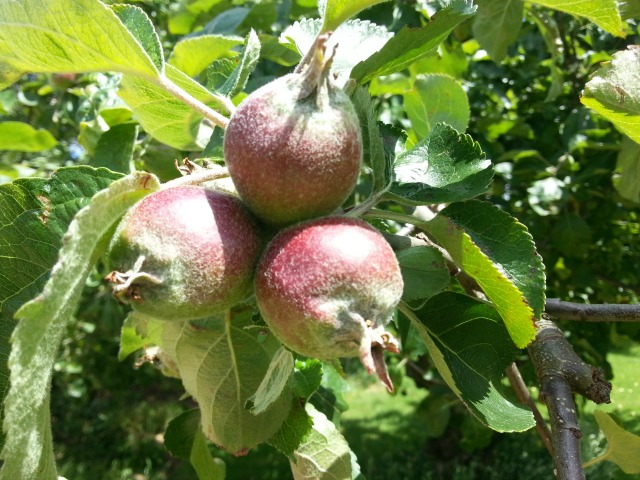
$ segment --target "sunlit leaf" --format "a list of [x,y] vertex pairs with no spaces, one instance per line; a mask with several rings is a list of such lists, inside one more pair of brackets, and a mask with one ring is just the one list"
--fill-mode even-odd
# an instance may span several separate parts
[[612,122],[620,130],[636,142],[640,144],[640,46],[631,46],[626,50],[615,53],[611,62],[598,70],[585,86],[581,102],[599,113]]
[[[348,79],[354,66],[379,50],[394,35],[385,28],[368,21],[354,19],[346,22],[335,30],[327,42],[327,51],[331,52],[335,47],[335,53],[330,69],[339,85],[344,85]],[[280,35],[280,42],[293,48],[302,56],[311,48],[321,28],[321,21],[317,19],[305,19],[294,23]]]
[[491,161],[486,159],[479,145],[467,135],[461,134],[448,125],[439,124],[430,131],[429,135],[412,148],[398,155],[395,160],[394,169],[394,181],[387,195],[397,201],[413,205],[424,205],[457,201],[470,199],[487,191],[493,177],[493,167]]
[[[161,142],[178,149],[194,151],[202,150],[206,144],[211,134],[211,128],[201,124],[203,116],[175,98],[165,90],[142,78],[129,75],[125,75],[122,80],[119,95],[133,111],[135,117],[147,132]],[[202,102],[215,108],[219,107],[219,103],[207,89],[171,65],[166,65],[165,75],[178,86]]]
[[627,474],[640,474],[640,458],[637,454],[640,449],[640,436],[632,434],[621,427],[606,413],[597,409],[594,413],[595,418],[600,428],[606,437],[608,442],[607,449],[602,458],[612,462],[619,466],[621,470]]
[[617,36],[624,36],[622,29],[622,23],[618,6],[616,0],[529,0],[533,3],[574,15],[586,18],[594,23],[607,32]]
[[407,115],[411,121],[412,128],[416,142],[422,139],[439,123],[446,123],[459,132],[465,132],[470,118],[470,109],[467,95],[458,81],[446,75],[433,74],[431,75],[422,75],[415,81],[412,89],[404,93],[404,103]]
[[453,0],[447,7],[437,12],[425,26],[420,28],[413,28],[404,27],[397,33],[376,53],[354,67],[350,76],[359,83],[365,83],[378,76],[385,75],[401,71],[417,60],[433,52],[444,40],[456,26],[473,15],[476,8],[470,0]]
[[523,348],[531,342],[535,335],[534,321],[543,313],[545,298],[545,279],[544,266],[537,252],[532,238],[525,226],[490,203],[471,200],[470,201],[453,203],[442,211],[432,220],[424,224],[424,228],[446,249],[457,265],[470,276],[475,279],[500,314],[514,342],[518,347]]
[[372,6],[390,0],[319,0],[319,9],[323,18],[322,32],[326,32],[336,30],[343,22],[352,17],[361,11]]
[[243,38],[236,36],[214,35],[197,35],[199,36],[187,37],[177,42],[169,58],[168,63],[185,73],[189,76],[194,77],[201,72],[216,59],[226,57],[233,57],[237,55],[237,52],[232,52],[232,48],[243,43]]
[[280,348],[273,357],[265,376],[254,394],[248,400],[252,405],[250,410],[253,414],[257,415],[263,412],[274,402],[278,399],[285,389],[292,374],[293,374],[294,364],[293,354],[284,347]]
[[29,72],[65,72],[118,71],[153,78],[158,75],[158,69],[143,47],[127,29],[111,9],[98,0],[0,0],[0,89],[15,80],[17,75]]
[[8,121],[6,122],[0,122],[0,150],[11,150],[29,152],[36,152],[51,149],[58,143],[51,133],[46,130],[42,129],[37,130],[27,123]]
[[351,453],[347,442],[332,422],[312,405],[307,403],[306,410],[313,420],[313,429],[307,438],[294,453],[295,459],[291,464],[294,480],[315,480],[323,478],[330,479],[351,479],[352,468],[351,463]]

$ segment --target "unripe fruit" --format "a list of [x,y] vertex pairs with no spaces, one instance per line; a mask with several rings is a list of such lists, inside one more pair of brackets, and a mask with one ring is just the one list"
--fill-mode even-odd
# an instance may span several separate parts
[[135,310],[159,319],[182,320],[201,318],[225,309],[247,297],[251,290],[253,274],[262,249],[262,243],[255,220],[239,199],[227,194],[197,186],[180,186],[156,192],[142,199],[125,216],[116,230],[109,249],[108,261],[113,271],[107,278],[115,284],[114,293],[120,298],[131,303]]
[[326,217],[296,225],[279,233],[269,245],[260,261],[256,275],[256,297],[261,314],[272,331],[288,348],[302,355],[323,359],[358,356],[370,373],[375,371],[391,392],[392,387],[382,356],[383,350],[398,351],[397,341],[383,328],[392,317],[403,292],[403,281],[398,263],[392,249],[380,233],[361,220],[342,217]]
[[323,60],[323,46],[319,45],[309,66],[301,73],[293,73],[280,78],[260,88],[247,97],[232,116],[225,132],[224,145],[224,157],[234,183],[241,197],[252,211],[265,222],[277,226],[281,226],[331,213],[345,201],[355,187],[361,165],[362,142],[358,118],[349,97],[330,80],[328,71],[330,62]]

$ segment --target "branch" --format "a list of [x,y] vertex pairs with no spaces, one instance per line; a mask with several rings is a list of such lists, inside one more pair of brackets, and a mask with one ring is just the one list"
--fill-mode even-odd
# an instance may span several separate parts
[[541,385],[541,398],[547,406],[551,420],[555,473],[559,480],[581,480],[585,479],[581,461],[579,441],[582,435],[579,426],[576,413],[576,406],[572,395],[574,391],[597,403],[610,403],[611,384],[605,380],[603,371],[584,362],[577,356],[559,328],[549,320],[540,320],[537,324],[537,336],[528,349]]
[[527,405],[532,411],[536,424],[536,429],[549,453],[553,458],[553,446],[551,433],[531,395],[526,385],[516,364],[513,363],[506,369],[506,373],[512,387],[516,393],[520,402]]
[[546,313],[552,317],[560,319],[593,322],[605,322],[609,321],[626,322],[640,322],[640,304],[585,304],[562,301],[558,299],[547,299],[545,309]]

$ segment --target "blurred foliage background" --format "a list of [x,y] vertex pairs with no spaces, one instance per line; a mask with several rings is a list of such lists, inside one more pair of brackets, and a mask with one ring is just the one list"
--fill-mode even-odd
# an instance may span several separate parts
[[[486,197],[528,226],[547,268],[548,297],[591,303],[637,303],[640,295],[640,209],[638,196],[640,147],[624,137],[610,123],[580,103],[579,96],[591,73],[614,53],[639,42],[637,11],[624,3],[626,38],[615,37],[585,20],[564,13],[527,5],[519,33],[500,62],[495,62],[474,37],[473,19],[460,25],[433,55],[416,63],[404,72],[374,80],[370,87],[383,121],[415,133],[417,118],[407,114],[426,83],[439,76],[460,89],[468,100],[467,132],[494,162],[497,173],[492,192]],[[163,432],[170,419],[195,405],[183,398],[180,381],[164,377],[149,364],[136,366],[134,357],[119,363],[117,355],[124,308],[113,300],[102,279],[106,272],[98,268],[87,286],[82,307],[60,354],[53,383],[52,416],[60,473],[70,479],[193,479],[196,475],[187,463],[173,459],[163,447]],[[500,479],[551,478],[551,462],[535,432],[498,435],[480,426],[448,390],[419,346],[391,361],[397,393],[391,397],[350,362],[344,363],[349,375],[343,400],[351,407],[340,416],[341,429],[357,455],[367,479]],[[136,125],[130,111],[117,96],[118,74],[87,74],[29,75],[0,94],[0,120],[25,122],[42,131],[39,151],[0,150],[0,183],[22,177],[47,175],[60,166],[85,164],[125,170],[132,166],[114,166],[105,134],[118,125]],[[167,55],[182,36],[199,31],[245,36],[253,27],[262,42],[261,60],[249,83],[249,91],[291,70],[300,57],[277,42],[281,33],[296,20],[317,16],[315,0],[253,1],[233,0],[146,0],[130,2],[144,9],[154,23]],[[560,322],[581,357],[606,369],[614,384],[613,404],[607,408],[630,432],[640,432],[638,385],[633,372],[640,371],[640,324],[590,324]],[[288,461],[269,446],[262,446],[241,459],[215,452],[227,462],[228,479],[290,479]],[[421,26],[444,2],[395,0],[368,9],[359,17],[397,31],[404,25]],[[150,170],[165,180],[178,176],[173,161],[187,157],[198,158],[202,153],[175,150],[140,132],[133,146],[135,168]],[[605,442],[590,414],[594,407],[580,403],[585,461],[602,452]],[[630,478],[605,461],[587,472],[590,479]],[[533,393],[537,392],[532,368],[524,354],[520,366]]]

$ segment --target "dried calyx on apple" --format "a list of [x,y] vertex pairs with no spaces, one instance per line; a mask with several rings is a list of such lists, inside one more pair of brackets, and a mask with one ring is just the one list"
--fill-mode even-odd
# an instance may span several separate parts
[[363,221],[344,217],[325,217],[296,225],[280,232],[268,246],[258,266],[255,293],[261,315],[278,339],[293,351],[302,355],[328,360],[337,358],[358,356],[369,372],[375,371],[390,392],[394,390],[382,356],[384,349],[398,353],[398,342],[384,329],[392,317],[403,292],[403,280],[394,252],[381,234]]
[[158,191],[142,199],[122,218],[109,247],[107,263],[113,271],[106,278],[114,284],[113,293],[123,301],[131,304],[135,310],[159,319],[180,321],[205,317],[225,309],[245,299],[251,292],[253,276],[263,245],[256,221],[239,199],[224,193],[198,186],[180,186]]
[[232,116],[225,132],[224,145],[225,161],[238,192],[247,205],[260,219],[274,226],[281,226],[331,213],[346,200],[355,187],[361,166],[362,142],[359,121],[353,105],[346,93],[333,82],[329,72],[333,54],[325,51],[326,35],[321,35],[314,45],[310,62],[298,73],[293,73],[277,79],[255,91],[244,100]]

